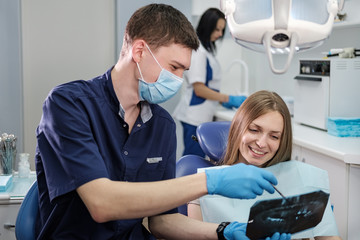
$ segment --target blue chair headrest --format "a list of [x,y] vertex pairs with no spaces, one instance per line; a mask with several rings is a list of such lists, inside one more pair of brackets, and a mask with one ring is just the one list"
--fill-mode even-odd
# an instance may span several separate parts
[[214,122],[209,122],[203,123],[197,127],[196,133],[199,144],[202,149],[207,156],[212,160],[217,162],[222,158],[227,146],[228,136],[231,123],[230,121],[216,121]]
[[[200,168],[210,167],[214,166],[214,164],[208,160],[196,155],[185,155],[178,160],[176,164],[176,177],[180,177],[197,173],[197,169]],[[184,215],[187,215],[187,204],[185,204],[178,207],[178,212]]]
[[15,234],[17,240],[35,240],[35,226],[39,212],[38,191],[37,184],[36,180],[30,188],[23,201],[20,207],[17,217],[15,225]]
[[197,169],[199,168],[210,167],[215,165],[211,162],[199,156],[195,155],[185,155],[178,160],[176,164],[176,177],[180,177],[197,173]]

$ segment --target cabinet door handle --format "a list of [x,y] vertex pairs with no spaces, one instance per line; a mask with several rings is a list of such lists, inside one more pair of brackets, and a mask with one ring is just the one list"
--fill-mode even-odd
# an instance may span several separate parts
[[10,229],[15,228],[15,225],[10,223],[5,223],[4,226],[5,229]]

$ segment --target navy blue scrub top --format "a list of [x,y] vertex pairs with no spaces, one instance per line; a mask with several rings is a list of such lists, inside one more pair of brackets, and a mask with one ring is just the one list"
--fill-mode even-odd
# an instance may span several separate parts
[[[155,239],[142,227],[142,219],[121,220],[102,223],[96,223],[91,217],[88,211],[75,190],[82,185],[97,178],[108,178],[112,180],[135,182],[147,182],[175,178],[176,146],[175,123],[167,111],[157,105],[141,102],[141,112],[130,134],[128,132],[128,126],[122,117],[124,113],[116,96],[113,88],[110,69],[103,75],[88,81],[80,80],[61,85],[53,89],[49,94],[43,105],[43,114],[36,132],[38,144],[35,157],[40,203],[40,218],[36,229],[39,239]],[[166,213],[174,213],[178,210],[174,209]]]

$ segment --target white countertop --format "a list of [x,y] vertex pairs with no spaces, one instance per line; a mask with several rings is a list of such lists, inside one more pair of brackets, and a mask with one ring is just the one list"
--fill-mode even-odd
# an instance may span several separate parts
[[21,178],[19,177],[17,172],[16,171],[13,175],[13,181],[9,188],[5,191],[4,192],[0,192],[0,205],[4,204],[17,203],[21,203],[29,189],[36,179],[36,172],[32,171],[29,176],[29,177],[25,178]]
[[236,112],[236,110],[231,110],[223,107],[219,107],[217,111],[215,113],[215,117],[220,120],[225,121],[231,121]]
[[[301,125],[297,123],[293,123],[293,143],[300,146],[305,147],[309,149],[323,154],[343,161],[350,164],[360,164],[360,137],[338,137],[330,135],[327,132],[306,126]],[[231,121],[236,111],[223,108],[219,108],[219,110],[215,114],[215,116],[218,120]]]

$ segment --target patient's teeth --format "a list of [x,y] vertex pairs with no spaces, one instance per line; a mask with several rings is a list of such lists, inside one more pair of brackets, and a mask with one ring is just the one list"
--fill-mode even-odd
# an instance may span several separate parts
[[258,151],[254,149],[251,150],[257,154],[265,154],[262,152]]

